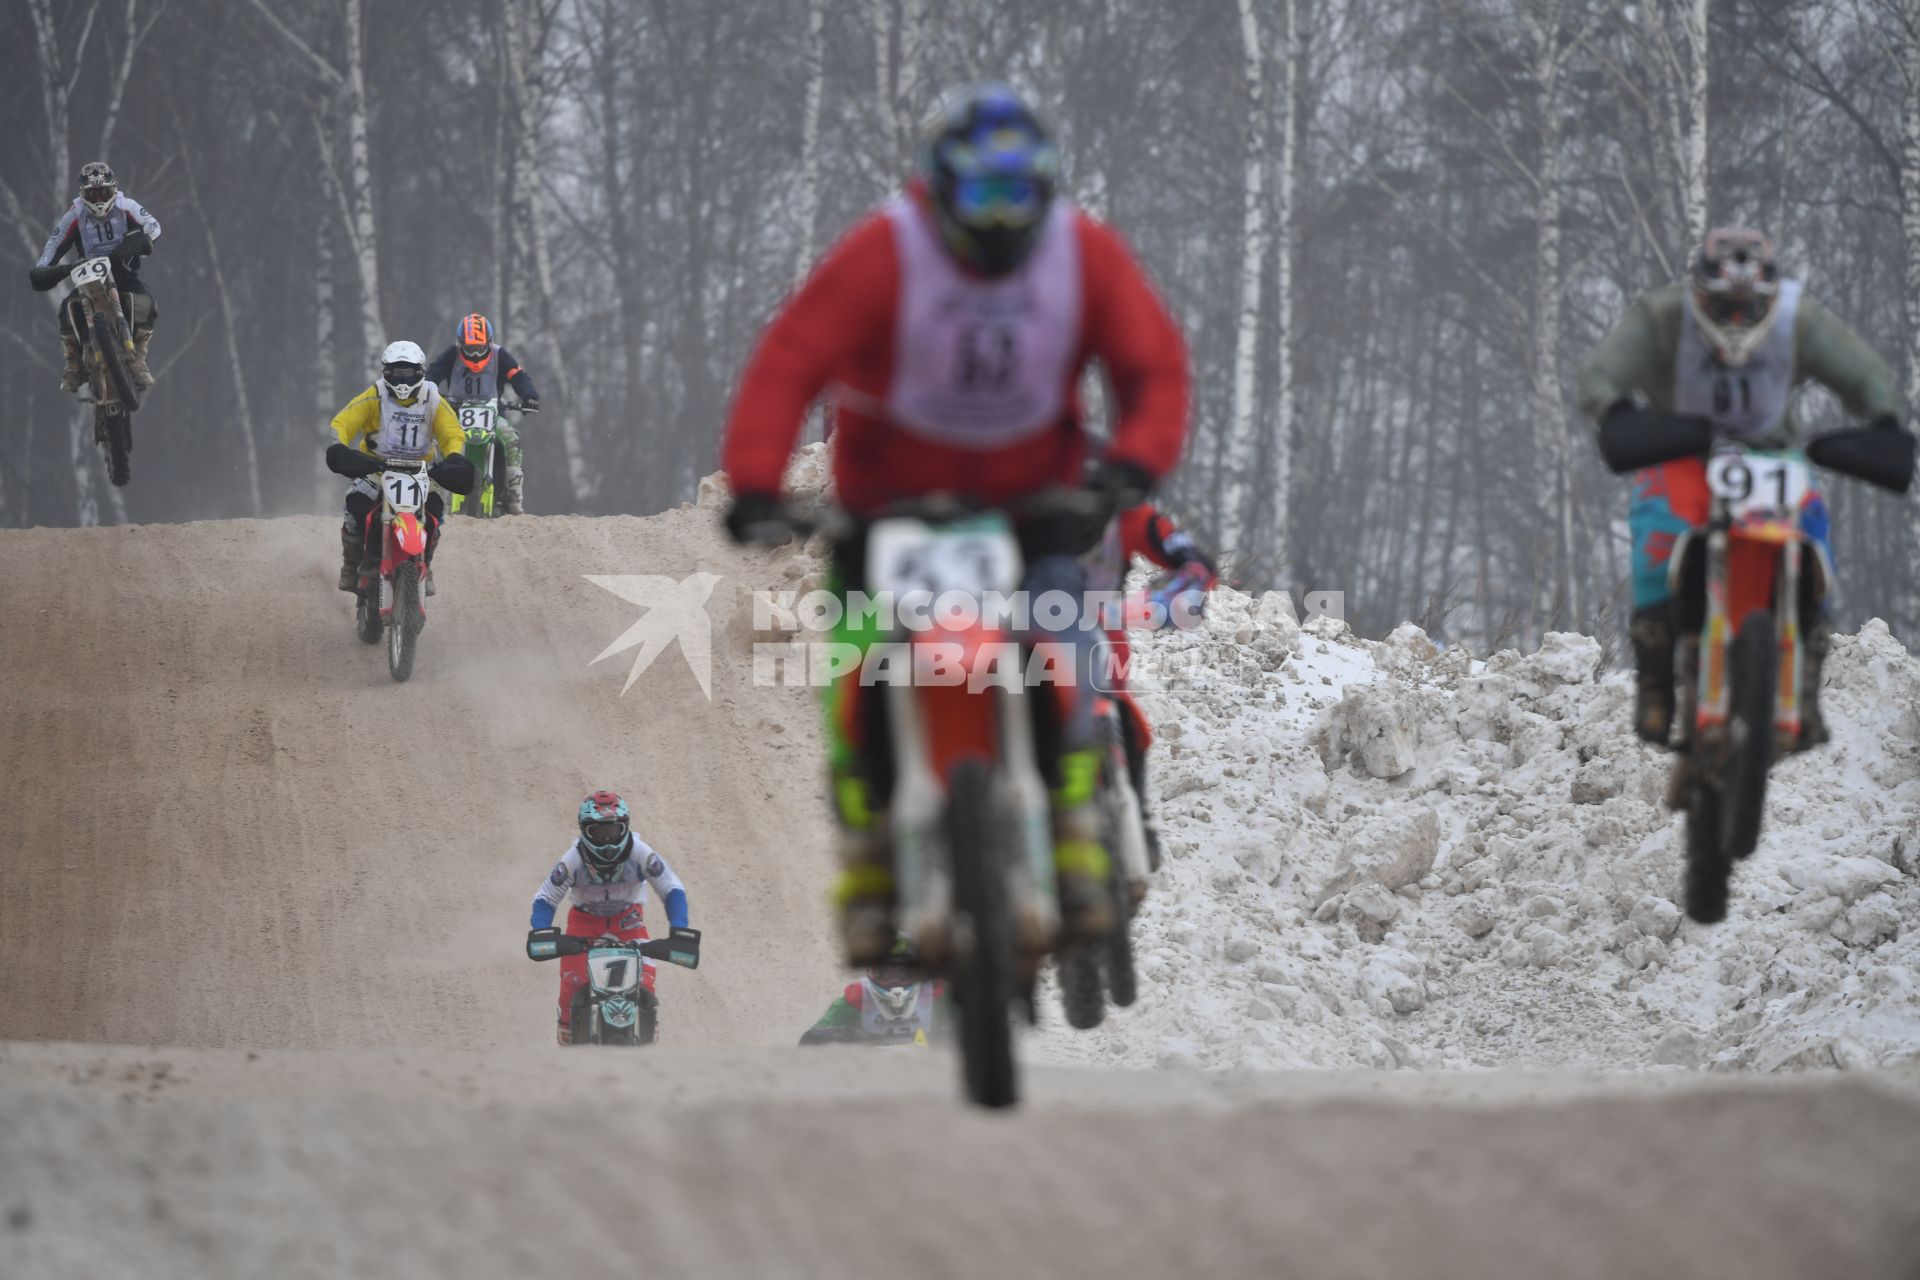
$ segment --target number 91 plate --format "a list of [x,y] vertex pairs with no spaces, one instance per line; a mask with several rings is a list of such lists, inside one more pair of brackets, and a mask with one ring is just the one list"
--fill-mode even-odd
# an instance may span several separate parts
[[1708,488],[1714,497],[1724,502],[1734,516],[1749,518],[1768,516],[1788,519],[1796,515],[1810,487],[1810,469],[1803,457],[1793,454],[1730,450],[1717,453],[1707,463]]

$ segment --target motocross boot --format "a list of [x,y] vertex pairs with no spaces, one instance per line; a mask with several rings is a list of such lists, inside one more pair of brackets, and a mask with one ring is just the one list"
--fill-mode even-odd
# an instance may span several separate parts
[[516,516],[525,514],[523,505],[524,471],[519,467],[509,466],[506,471],[505,514]]
[[1064,941],[1083,941],[1103,937],[1113,929],[1114,919],[1110,855],[1101,840],[1098,815],[1093,798],[1093,785],[1099,766],[1098,753],[1092,750],[1071,751],[1062,755],[1059,768],[1064,784],[1053,793],[1053,857]]
[[1671,606],[1668,601],[1634,610],[1630,624],[1630,635],[1634,650],[1636,673],[1635,732],[1643,740],[1661,746],[1668,745],[1675,710],[1674,643]]
[[75,336],[61,333],[64,359],[64,365],[60,387],[62,392],[71,393],[79,390],[86,382],[86,375],[82,362],[82,348],[79,339]]
[[1831,735],[1821,710],[1819,698],[1825,661],[1831,648],[1833,628],[1822,620],[1807,631],[1803,643],[1801,728],[1794,750],[1804,750],[1830,741]]
[[364,537],[351,521],[340,526],[342,562],[338,583],[339,589],[351,593],[357,593],[359,585],[364,548]]
[[428,598],[436,595],[437,589],[432,571],[432,562],[441,534],[441,523],[436,521],[430,521],[423,570],[423,592]]
[[133,354],[127,370],[137,389],[144,390],[150,388],[155,380],[148,364],[148,353],[153,331],[150,327],[135,330],[133,336]]

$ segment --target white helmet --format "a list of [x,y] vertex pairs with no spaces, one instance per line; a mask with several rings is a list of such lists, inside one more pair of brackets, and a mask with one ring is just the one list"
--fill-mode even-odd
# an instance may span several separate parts
[[396,401],[410,400],[418,395],[425,378],[425,354],[417,343],[402,340],[390,343],[384,350],[381,357],[381,382]]

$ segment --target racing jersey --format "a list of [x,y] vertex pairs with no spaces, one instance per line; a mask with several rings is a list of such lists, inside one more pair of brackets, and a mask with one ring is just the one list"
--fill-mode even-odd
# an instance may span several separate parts
[[426,381],[410,405],[397,404],[375,384],[355,397],[332,421],[332,428],[340,442],[381,457],[446,459],[462,452],[465,438],[453,411],[434,384]]
[[[155,243],[161,235],[160,221],[125,193],[116,193],[113,209],[104,218],[96,217],[81,198],[77,197],[63,215],[45,244],[36,266],[47,267],[58,261],[70,249],[77,249],[79,258],[84,259],[110,254],[135,227],[143,229]],[[138,273],[138,255],[123,262],[116,262],[116,279],[121,272]]]
[[449,346],[433,359],[426,369],[427,380],[440,386],[447,397],[455,401],[497,399],[505,387],[511,385],[522,401],[537,400],[538,394],[531,377],[513,356],[500,344],[492,344],[487,358],[480,370],[474,371],[460,358],[458,345]]
[[531,927],[537,929],[551,927],[556,909],[571,895],[575,909],[611,920],[634,907],[644,908],[649,884],[663,898],[671,925],[685,927],[688,923],[687,898],[682,883],[663,857],[635,835],[629,855],[608,879],[602,880],[586,864],[577,839],[569,846],[538,889],[532,904]]

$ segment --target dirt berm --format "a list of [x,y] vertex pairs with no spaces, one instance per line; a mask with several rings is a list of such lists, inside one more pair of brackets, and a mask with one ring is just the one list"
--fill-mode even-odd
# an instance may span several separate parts
[[[828,849],[812,708],[802,691],[751,688],[747,585],[786,581],[780,560],[725,550],[706,510],[643,519],[532,518],[452,529],[413,681],[399,686],[352,633],[350,598],[334,590],[336,526],[322,518],[0,534],[0,1274],[28,1276],[523,1275],[542,1271],[774,1276],[1052,1274],[1887,1277],[1920,1275],[1920,1097],[1911,1078],[1639,1079],[1032,1071],[1029,1105],[999,1117],[964,1110],[944,1054],[798,1050],[789,1046],[838,988],[824,907]],[[577,796],[600,785],[629,794],[639,829],[681,872],[708,945],[699,972],[662,971],[663,1044],[639,1053],[564,1052],[551,1045],[555,972],[522,957],[528,898],[568,839]],[[634,650],[589,664],[644,611],[582,575],[714,575],[711,699],[675,648],[622,693]]]

